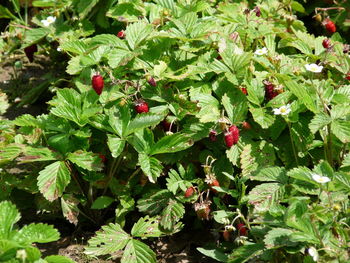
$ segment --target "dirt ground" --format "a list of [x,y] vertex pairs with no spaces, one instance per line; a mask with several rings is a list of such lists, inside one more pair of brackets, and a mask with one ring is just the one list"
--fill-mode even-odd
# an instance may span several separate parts
[[[50,62],[44,57],[36,57],[35,63],[29,63],[25,57],[16,55],[9,58],[0,65],[1,69],[0,74],[0,119],[14,119],[18,116],[25,114],[39,115],[47,111],[46,102],[51,94],[45,94],[46,90],[37,98],[34,99],[34,103],[30,103],[19,106],[22,101],[23,95],[27,94],[35,87],[45,80],[44,76],[51,67]],[[204,246],[208,240],[213,240],[212,234],[193,231],[189,232],[184,230],[172,236],[155,239],[148,243],[157,255],[157,261],[160,263],[215,263],[216,261],[204,256],[195,248]],[[75,230],[69,234],[66,229],[60,229],[58,222],[58,229],[61,233],[66,232],[59,241],[46,244],[37,244],[44,256],[57,254],[66,256],[74,260],[78,263],[105,263],[120,262],[118,258],[121,254],[117,254],[111,259],[106,258],[102,259],[92,259],[87,257],[83,252],[87,240],[93,233],[84,234],[83,231]],[[15,69],[14,65],[15,61],[22,61],[23,66],[19,69]],[[81,236],[78,238],[73,236]]]

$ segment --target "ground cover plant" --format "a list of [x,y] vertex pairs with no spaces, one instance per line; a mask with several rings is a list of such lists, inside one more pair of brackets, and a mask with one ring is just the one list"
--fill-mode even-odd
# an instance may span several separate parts
[[[350,143],[350,67],[349,46],[338,30],[346,32],[348,3],[344,2],[319,7],[314,14],[297,1],[176,1],[172,0],[140,1],[65,0],[13,1],[6,6],[0,6],[1,16],[11,19],[0,45],[4,58],[24,53],[30,64],[42,54],[65,67],[65,74],[48,74],[49,81],[29,95],[23,94],[25,103],[38,99],[48,88],[53,96],[47,102],[47,113],[35,116],[26,113],[13,120],[1,120],[0,160],[2,189],[0,199],[13,208],[8,199],[20,207],[30,207],[56,220],[65,219],[78,228],[87,225],[98,231],[89,239],[84,252],[89,258],[118,258],[122,262],[152,263],[160,260],[152,249],[152,242],[160,237],[177,235],[183,231],[210,232],[205,245],[196,248],[202,254],[219,262],[348,262],[350,258],[349,245]],[[0,246],[0,261],[8,255],[17,255],[10,262],[52,262],[49,256],[43,259],[22,253],[25,248],[18,245]],[[310,12],[323,35],[316,36],[308,32],[304,24],[297,16]],[[30,203],[21,203],[20,195],[30,196]],[[28,238],[26,246],[40,241]],[[22,172],[13,174],[13,167],[20,167]],[[71,262],[61,257],[54,262]],[[18,239],[10,235],[3,241]]]

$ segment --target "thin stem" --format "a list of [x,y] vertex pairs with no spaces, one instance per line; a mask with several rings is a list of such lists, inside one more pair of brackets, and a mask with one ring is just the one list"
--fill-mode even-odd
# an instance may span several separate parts
[[295,147],[294,141],[292,137],[292,135],[291,126],[289,121],[286,121],[286,122],[288,126],[290,137],[292,147],[293,153],[297,166],[299,165],[298,159]]
[[102,195],[105,195],[108,189],[108,186],[114,175],[116,171],[122,160],[122,155],[121,155],[117,158],[119,159],[114,159],[109,172],[107,182]]

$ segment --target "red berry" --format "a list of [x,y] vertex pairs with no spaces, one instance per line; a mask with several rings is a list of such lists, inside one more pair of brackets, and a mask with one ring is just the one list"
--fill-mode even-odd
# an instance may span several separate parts
[[244,95],[248,95],[247,89],[245,88],[241,88],[241,90]]
[[259,7],[257,6],[255,6],[253,10],[258,18],[259,17],[261,16],[261,11]]
[[242,123],[242,125],[243,129],[248,130],[252,129],[251,128],[251,127],[250,123],[249,123],[245,121]]
[[102,162],[105,163],[106,163],[107,160],[105,155],[101,154],[99,154],[99,156]]
[[231,232],[227,230],[224,230],[223,235],[223,237],[225,241],[229,241],[231,237]]
[[216,59],[218,60],[222,60],[222,59],[221,55],[218,55]]
[[240,223],[238,223],[236,228],[238,229],[240,237],[241,236],[247,236],[247,230],[244,224]]
[[194,206],[195,212],[196,210],[197,217],[202,220],[204,219],[209,220],[209,216],[211,211],[210,207],[211,203],[210,201],[205,201],[201,203],[196,203]]
[[275,92],[274,86],[271,82],[267,81],[264,81],[265,89],[265,96],[267,100],[270,100],[277,96],[279,94],[276,90]]
[[186,198],[191,197],[193,194],[195,190],[194,187],[188,187],[184,195]]
[[126,31],[122,30],[117,33],[117,37],[122,38],[126,37],[125,36],[125,32]]
[[328,31],[328,33],[332,34],[336,32],[336,24],[335,26],[334,22],[329,19],[328,19],[323,22],[327,31]]
[[37,45],[36,44],[32,44],[34,45],[29,46],[24,49],[25,54],[30,62],[33,62],[34,58],[34,53],[38,51]]
[[232,147],[234,144],[234,140],[233,136],[231,132],[226,132],[224,135],[224,137],[225,143],[228,148]]
[[219,188],[220,185],[218,180],[217,179],[213,179],[215,180],[212,180],[212,182],[208,184],[210,187],[214,186],[218,186]]
[[217,132],[215,130],[211,130],[209,134],[209,139],[213,142],[215,142],[217,139]]
[[96,93],[99,95],[101,94],[104,86],[104,82],[103,77],[99,74],[97,74],[92,77],[92,86]]
[[345,78],[348,80],[350,80],[350,72],[348,72]]
[[233,125],[229,127],[229,131],[232,135],[233,140],[233,144],[237,144],[237,143],[239,139],[239,130],[237,126]]
[[146,79],[149,84],[154,87],[158,86],[157,85],[157,84],[154,78],[150,76],[147,76]]
[[330,39],[326,38],[325,38],[322,43],[323,47],[326,49],[330,48],[331,44],[331,43]]
[[137,113],[146,113],[150,110],[149,109],[147,102],[146,102],[143,100],[138,100],[135,104],[135,109]]

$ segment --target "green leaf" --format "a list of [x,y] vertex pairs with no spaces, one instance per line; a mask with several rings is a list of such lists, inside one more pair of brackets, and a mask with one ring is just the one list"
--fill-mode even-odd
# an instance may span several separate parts
[[287,177],[285,169],[282,167],[266,167],[268,168],[263,168],[258,170],[249,177],[252,180],[261,181],[274,182],[278,182],[282,184],[287,184],[288,182],[288,177]]
[[111,204],[116,200],[112,198],[107,196],[99,196],[93,203],[91,206],[91,209],[104,209],[111,205]]
[[222,251],[218,249],[211,249],[201,248],[197,248],[197,250],[206,256],[214,259],[220,262],[228,262],[228,256]]
[[67,159],[71,161],[71,162],[84,169],[91,171],[101,171],[102,169],[103,163],[101,162],[101,158],[97,155],[91,152],[87,152],[80,150],[77,151],[72,153],[68,153]]
[[331,129],[333,134],[343,143],[349,143],[350,141],[350,122],[347,120],[336,120],[332,122],[332,124]]
[[0,18],[11,19],[15,20],[18,18],[10,12],[10,10],[2,5],[0,5]]
[[186,149],[192,146],[192,142],[189,142],[189,138],[183,134],[179,133],[174,134],[162,137],[159,141],[152,146],[149,153],[150,155],[154,155],[164,153],[172,153],[185,150]]
[[298,244],[290,240],[293,231],[289,229],[279,228],[274,228],[267,233],[264,238],[264,242],[266,246],[267,249],[277,248],[285,246],[294,246]]
[[159,237],[162,235],[162,231],[159,228],[159,218],[151,218],[148,216],[147,216],[140,218],[134,225],[131,231],[131,235],[134,237],[139,237],[143,239],[145,238],[152,237]]
[[163,168],[160,161],[153,157],[149,157],[148,155],[143,153],[139,153],[139,163],[141,167],[142,170],[148,178],[150,182],[155,183],[157,179],[161,174]]
[[85,40],[80,40],[81,39],[77,40],[71,41],[66,41],[60,45],[60,48],[65,51],[68,52],[80,55],[82,55],[86,53],[88,48],[88,45]]
[[126,36],[126,39],[131,49],[133,50],[145,39],[150,35],[153,29],[152,25],[148,24],[144,23],[146,22],[139,21],[128,26],[125,32]]
[[263,129],[267,129],[269,127],[274,123],[275,119],[275,118],[273,115],[267,114],[265,109],[261,108],[250,107],[249,109],[252,114],[253,118]]
[[[8,201],[2,201],[0,204],[0,239],[10,239],[12,232],[14,224],[18,222],[21,218],[20,214],[15,205]],[[0,250],[1,252],[1,247]]]
[[315,134],[318,131],[322,129],[326,126],[331,123],[332,120],[330,116],[323,112],[321,112],[316,114],[309,124],[309,128],[311,132]]
[[102,229],[96,232],[96,236],[92,237],[88,242],[88,245],[85,250],[85,254],[93,256],[97,256],[110,254],[118,251],[124,249],[124,248],[130,240],[130,236],[122,229],[120,225],[111,223],[108,225],[102,226]]
[[150,113],[141,113],[143,114],[139,114],[132,120],[130,122],[125,133],[125,136],[129,135],[134,132],[140,129],[143,129],[148,127],[157,125],[158,124],[163,120],[165,116],[163,115],[154,114]]
[[107,134],[108,137],[107,144],[111,152],[111,154],[113,158],[117,158],[122,152],[125,146],[125,140],[123,140],[114,135]]
[[36,43],[38,42],[46,36],[50,31],[50,29],[46,28],[34,28],[36,29],[26,30],[25,33],[25,40],[28,44],[28,46],[34,43]]
[[36,224],[32,223],[33,224],[27,225],[25,226],[21,229],[13,236],[13,240],[15,240],[20,243],[24,244],[39,243],[46,243],[55,241],[59,239],[60,235],[58,231],[51,225],[49,225],[41,223]]
[[121,263],[156,263],[156,255],[147,245],[142,242],[138,240],[131,239],[127,244],[121,260]]
[[228,263],[242,263],[246,262],[251,259],[255,257],[264,250],[265,247],[264,244],[259,243],[257,244],[249,244],[241,246],[233,250],[232,254],[229,257]]
[[17,157],[19,156],[22,151],[22,146],[19,144],[10,144],[0,150],[0,163],[5,163],[11,161],[12,161]]
[[116,68],[120,66],[124,66],[125,65],[135,57],[135,53],[132,52],[128,50],[117,48],[115,48],[110,51],[108,55],[108,65],[112,68]]
[[167,205],[169,200],[173,197],[173,195],[170,191],[166,190],[159,190],[161,191],[152,192],[146,195],[141,199],[138,200],[138,202],[137,206],[140,212],[142,212],[146,213],[150,215],[156,215],[160,213]]
[[27,146],[24,151],[24,156],[18,158],[16,159],[22,163],[26,163],[38,161],[49,161],[56,160],[57,158],[54,152],[49,149],[44,147],[38,148],[34,148]]
[[108,121],[111,127],[115,132],[117,134],[122,138],[128,136],[127,131],[130,121],[131,117],[130,110],[128,107],[115,106],[109,111],[108,116]]
[[80,0],[77,6],[77,10],[81,19],[86,17],[89,13],[99,1],[100,0]]
[[165,208],[162,212],[161,216],[160,225],[167,231],[171,231],[175,230],[176,224],[183,216],[185,213],[185,209],[182,203],[181,203],[174,199],[170,199],[168,202],[167,206]]
[[71,194],[64,194],[61,199],[61,205],[63,216],[71,223],[77,225],[78,223],[78,216],[80,211],[78,207],[79,202],[80,201]]
[[130,23],[131,22],[136,22],[138,21],[138,17],[144,15],[138,9],[136,4],[132,3],[124,2],[125,3],[120,3],[116,5],[109,9],[106,15],[109,17],[116,19],[119,21],[122,21]]
[[62,196],[65,187],[69,184],[70,180],[70,173],[64,161],[57,161],[45,167],[45,169],[39,172],[38,181],[37,183],[39,190],[44,196],[47,200],[52,201],[56,200],[58,197]]
[[14,120],[13,123],[18,126],[38,127],[39,127],[40,123],[35,117],[29,114],[24,114],[22,115],[21,115]]
[[45,257],[45,261],[48,263],[74,263],[76,262],[71,259],[64,256],[56,255],[51,255],[53,256],[49,256]]
[[300,3],[296,1],[292,1],[291,5],[292,9],[298,12],[305,13],[305,9],[304,8]]
[[232,123],[235,124],[241,122],[246,119],[246,117],[248,109],[248,105],[246,97],[239,89],[235,92],[225,93],[222,98],[222,103],[229,118]]

